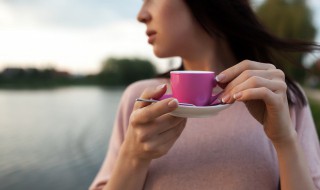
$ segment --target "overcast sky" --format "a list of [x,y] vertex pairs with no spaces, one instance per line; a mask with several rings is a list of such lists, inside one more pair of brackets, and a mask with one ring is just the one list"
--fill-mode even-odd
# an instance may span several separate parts
[[[42,67],[53,66],[57,68],[70,71],[74,73],[93,73],[99,70],[102,60],[110,56],[126,56],[148,58],[159,64],[166,65],[168,60],[162,60],[156,59],[153,55],[151,47],[147,43],[144,26],[136,22],[135,17],[143,0],[0,0],[0,70],[5,67],[12,66],[33,66]],[[309,0],[315,14],[315,25],[320,29],[320,0]],[[316,41],[320,42],[320,36],[319,34]]]

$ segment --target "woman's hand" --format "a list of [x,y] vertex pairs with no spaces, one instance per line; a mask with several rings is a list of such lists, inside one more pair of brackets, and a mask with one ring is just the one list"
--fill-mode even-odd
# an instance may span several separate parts
[[[177,100],[170,98],[171,99],[166,99],[153,104],[142,102],[136,102],[132,113],[130,117],[128,129],[123,143],[121,147],[111,176],[107,184],[104,188],[104,190],[112,190],[139,189],[143,189],[149,167],[151,160],[162,156],[168,152],[182,132],[186,123],[186,119],[171,116],[168,113],[176,109],[178,106]],[[148,99],[152,98],[156,99],[161,97],[166,91],[166,85],[161,85],[156,88],[147,88],[140,97]]]
[[[164,155],[168,152],[182,132],[186,123],[186,119],[172,116],[168,114],[166,114],[174,110],[178,107],[177,99],[169,98],[153,104],[142,102],[137,102],[135,103],[133,112],[130,117],[129,126],[122,149],[129,158],[139,162],[149,162],[153,159],[158,158]],[[151,98],[156,99],[161,97],[166,91],[166,85],[161,85],[156,88],[148,88],[142,93],[141,98],[149,99]]]
[[295,132],[291,125],[291,121],[290,117],[286,91],[287,91],[287,86],[285,82],[285,75],[281,70],[277,69],[274,65],[255,62],[253,61],[246,60],[224,71],[217,76],[217,81],[222,85],[227,84],[221,97],[224,103],[232,103],[235,101],[243,101],[247,107],[252,116],[263,125],[266,135],[274,142],[279,142],[295,136]]

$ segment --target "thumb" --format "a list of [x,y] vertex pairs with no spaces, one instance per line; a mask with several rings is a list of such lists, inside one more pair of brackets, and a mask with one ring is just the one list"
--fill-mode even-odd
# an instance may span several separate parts
[[[156,87],[150,88],[146,88],[141,95],[140,98],[147,99],[158,99],[164,95],[167,89],[167,85],[166,84],[162,84]],[[134,110],[150,105],[152,103],[144,102],[136,102],[134,106]]]

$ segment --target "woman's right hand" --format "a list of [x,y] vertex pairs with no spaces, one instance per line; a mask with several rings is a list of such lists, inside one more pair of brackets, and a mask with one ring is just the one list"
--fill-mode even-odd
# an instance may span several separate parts
[[[113,172],[103,190],[111,190],[142,189],[145,182],[149,166],[152,159],[159,158],[167,153],[181,134],[186,124],[186,119],[172,116],[168,114],[166,114],[174,110],[178,107],[178,101],[172,98],[169,98],[153,104],[142,102],[135,102],[133,111],[130,117],[128,129],[125,135],[125,138],[120,150],[117,160],[113,168]],[[149,99],[152,98],[156,99],[161,97],[166,91],[166,85],[161,85],[156,88],[148,88],[142,93],[141,98]]]
[[[166,113],[173,112],[178,106],[178,101],[172,97],[153,104],[142,102],[136,102],[132,114],[131,114],[128,128],[122,148],[122,152],[126,155],[127,158],[140,162],[145,162],[149,163],[152,159],[159,158],[167,153],[181,134],[186,124],[186,118],[181,118],[172,116]],[[167,88],[166,85],[161,85],[155,88],[149,88],[145,89],[140,98],[151,99],[149,98],[158,99],[165,93]]]

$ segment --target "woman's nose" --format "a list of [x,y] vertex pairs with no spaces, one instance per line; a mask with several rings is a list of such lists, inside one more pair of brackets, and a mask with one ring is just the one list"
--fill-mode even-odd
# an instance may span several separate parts
[[143,7],[142,7],[137,16],[137,20],[142,23],[146,23],[150,21],[151,20],[151,16],[149,12]]

